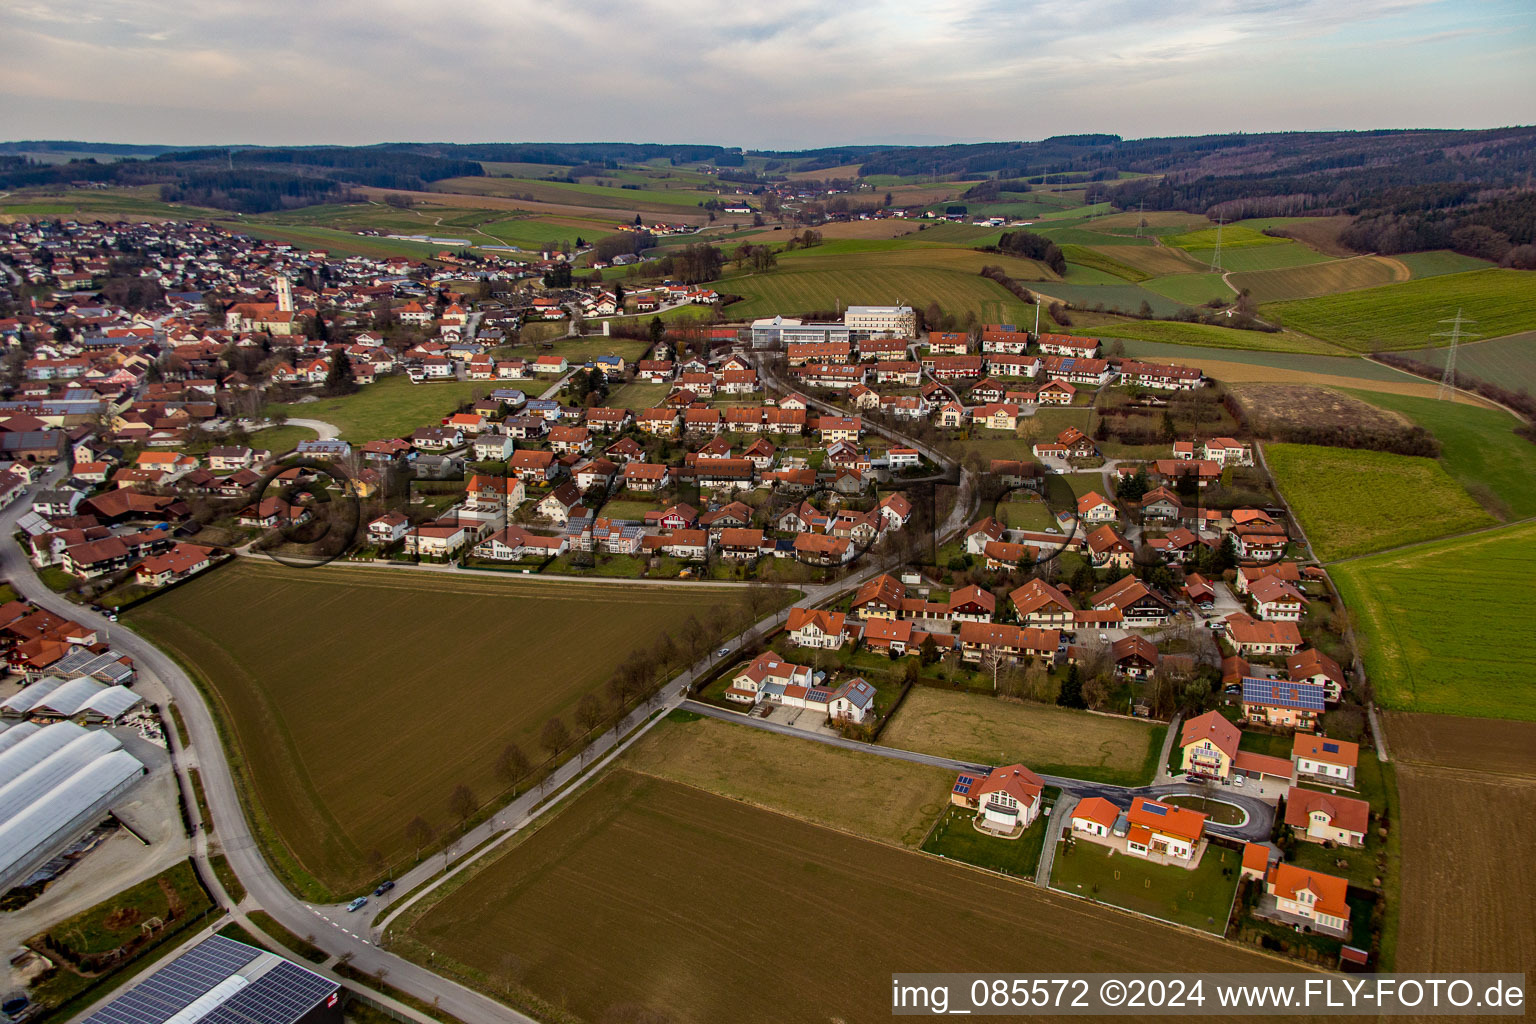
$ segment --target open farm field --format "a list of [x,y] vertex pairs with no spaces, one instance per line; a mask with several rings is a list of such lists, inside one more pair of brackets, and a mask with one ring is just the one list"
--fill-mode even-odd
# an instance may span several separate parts
[[1489,261],[1448,250],[1435,250],[1423,252],[1396,254],[1390,258],[1407,267],[1414,279],[1438,276],[1491,268],[1496,265]]
[[[1267,271],[1326,262],[1330,258],[1298,242],[1282,239],[1273,239],[1281,244],[1228,248],[1224,238],[1220,262],[1222,271],[1237,273]],[[1190,249],[1190,256],[1209,268],[1214,256],[1214,249]]]
[[[233,220],[218,220],[220,226],[232,232],[266,240],[325,250],[341,256],[354,255],[369,257],[404,256],[417,259],[429,258],[441,252],[463,247],[359,235],[350,231],[311,225],[276,224],[249,219]],[[436,234],[435,228],[419,227],[413,233]],[[443,237],[463,237],[456,229]]]
[[[617,771],[577,798],[546,825],[392,936],[391,945],[435,967],[470,979],[498,995],[517,985],[527,1006],[557,1004],[588,1021],[664,1019],[678,1023],[874,1020],[889,1015],[891,971],[1000,969],[1026,960],[1034,971],[1144,969],[1154,948],[1159,970],[1272,970],[1282,966],[1258,954],[1042,892],[1032,886],[825,829],[658,779]],[[771,985],[757,971],[724,969],[746,950],[793,949],[810,934],[825,951],[849,951],[849,955],[790,956],[777,963]],[[689,864],[728,879],[701,898],[701,877]]]
[[1231,389],[1258,437],[1272,437],[1285,428],[1303,428],[1311,426],[1342,427],[1350,426],[1387,433],[1406,432],[1411,424],[1407,417],[1384,410],[1362,399],[1324,387],[1306,384],[1235,383]]
[[1326,255],[1345,259],[1357,254],[1338,241],[1340,235],[1355,219],[1347,214],[1327,217],[1281,217],[1252,219],[1238,222],[1243,226],[1262,231],[1267,229],[1296,240]]
[[47,216],[76,215],[110,219],[117,217],[128,219],[177,219],[229,216],[227,211],[182,204],[169,204],[161,201],[158,186],[140,186],[104,190],[51,188],[21,189],[0,198],[0,216]]
[[1346,605],[1357,616],[1367,672],[1382,706],[1401,710],[1536,721],[1536,685],[1526,668],[1536,656],[1536,631],[1531,630],[1529,610],[1536,605],[1536,524],[1524,523],[1333,565],[1329,569]]
[[[916,233],[917,225],[907,219],[885,218],[884,219],[861,221],[832,222],[821,225],[816,228],[827,240],[850,238],[873,239],[889,239]],[[982,233],[978,228],[977,235]],[[772,234],[771,228],[768,233]]]
[[744,299],[724,309],[732,320],[816,310],[833,310],[837,305],[894,303],[899,299],[919,309],[934,301],[948,313],[974,312],[985,322],[1022,323],[1032,319],[1031,308],[991,280],[981,277],[978,271],[986,264],[1009,265],[1020,276],[1036,266],[1033,262],[962,250],[924,246],[882,251],[785,258],[776,269],[759,273],[730,274],[714,284],[717,290],[743,295]]
[[1536,779],[1536,722],[1440,715],[1413,712],[1385,711],[1386,732],[1392,756],[1395,761]]
[[706,623],[735,596],[730,590],[454,577],[378,569],[324,568],[304,572],[253,559],[221,570],[132,611],[128,621],[198,675],[216,706],[249,798],[269,825],[264,843],[306,895],[351,894],[409,862],[415,849],[405,827],[418,814],[441,833],[453,827],[448,794],[463,783],[483,805],[508,789],[493,768],[507,743],[517,743],[535,764],[547,756],[538,739],[541,727],[553,716],[567,718],[583,693],[598,693],[624,657],[695,615]]
[[1396,771],[1401,809],[1398,826],[1402,839],[1401,898],[1404,906],[1395,969],[1406,972],[1517,970],[1536,961],[1536,898],[1528,881],[1536,872],[1536,844],[1529,839],[1536,828],[1536,781],[1403,764]]
[[[1458,345],[1456,370],[1459,374],[1508,388],[1536,393],[1536,329],[1508,336]],[[1443,369],[1449,350],[1445,348],[1434,348],[1418,352],[1406,351],[1404,355]]]
[[1440,460],[1448,472],[1495,515],[1506,519],[1536,516],[1536,445],[1513,433],[1518,421],[1506,411],[1462,401],[1451,403],[1420,395],[1379,394],[1355,391],[1356,396],[1409,419],[1429,430],[1442,444]]
[[415,192],[363,187],[357,190],[372,199],[380,199],[394,191],[407,196],[422,206],[519,210],[552,215],[630,220],[638,213],[647,220],[702,225],[708,222],[708,212],[695,208],[648,201],[644,192],[620,189],[623,195],[636,197],[624,205],[597,201],[589,194],[573,193],[548,199],[520,198],[531,194],[520,179],[479,177],[446,180],[432,183],[431,191]]
[[1255,301],[1260,303],[1313,297],[1352,290],[1379,286],[1409,279],[1405,268],[1394,260],[1380,257],[1363,256],[1354,258],[1300,265],[1292,267],[1232,274],[1232,286],[1240,291],[1247,289]]
[[1094,715],[1037,703],[1007,701],[995,697],[922,686],[913,689],[880,736],[881,745],[944,756],[984,764],[1006,764],[1021,761],[1036,772],[1125,785],[1143,785],[1150,781],[1163,732],[1140,722]]
[[1219,226],[1207,222],[1207,226],[1175,235],[1162,236],[1163,244],[1191,251],[1207,251],[1213,249],[1217,242],[1219,229],[1222,252],[1244,248],[1290,245],[1286,239],[1263,234],[1259,228],[1236,223]]
[[1175,230],[1185,232],[1200,229],[1210,223],[1204,215],[1175,210],[1171,211],[1127,211],[1096,218],[1095,223],[1102,231],[1128,231],[1134,233],[1141,221],[1145,220],[1147,225],[1142,232]]
[[1459,308],[1477,324],[1470,329],[1487,338],[1536,329],[1536,303],[1529,298],[1536,290],[1536,272],[1505,269],[1490,269],[1431,277],[1334,295],[1261,305],[1259,314],[1266,319],[1359,352],[1419,348],[1434,340],[1431,336],[1449,328],[1438,321],[1452,317]]
[[458,405],[479,395],[486,395],[496,386],[494,381],[444,381],[413,384],[403,374],[384,378],[350,395],[268,407],[268,412],[279,410],[292,417],[317,419],[336,424],[343,439],[356,444],[379,439],[406,436],[419,427],[434,424],[457,409]]
[[[1091,247],[1091,251],[1099,253],[1152,277],[1204,271],[1205,266],[1197,263],[1182,250],[1168,246],[1129,244],[1104,244]],[[1104,221],[1095,221],[1101,225]]]
[[1118,283],[1076,284],[1068,282],[1042,282],[1039,292],[1086,310],[1093,310],[1102,305],[1107,312],[1136,313],[1145,302],[1155,315],[1168,316],[1187,308],[1186,304],[1141,286],[1122,282]]
[[642,188],[630,189],[592,184],[542,181],[537,179],[496,177],[490,178],[469,177],[444,179],[433,183],[434,190],[494,195],[525,194],[538,201],[623,209],[654,207],[662,211],[679,207],[697,209],[700,202],[716,197],[713,191],[706,193],[692,189]]
[[[889,844],[917,848],[947,801],[954,779],[952,771],[829,746],[725,721],[673,713],[624,756],[626,767],[797,818]],[[808,786],[809,778],[841,780],[838,787]]]
[[[1278,353],[1309,353],[1336,355],[1340,350],[1334,346],[1290,331],[1270,332],[1233,329],[1204,324],[1175,321],[1148,321],[1114,318],[1100,320],[1097,315],[1082,318],[1085,322],[1078,324],[1079,314],[1074,311],[1071,333],[1091,336],[1160,343],[1166,346],[1197,346],[1208,349],[1251,350]],[[1166,304],[1173,300],[1161,299]],[[1048,286],[1053,292],[1056,286]]]
[[1144,282],[1145,287],[1175,300],[1191,306],[1205,305],[1213,299],[1228,304],[1235,301],[1237,296],[1224,280],[1222,274],[1211,272],[1199,272],[1191,273],[1186,271],[1153,278]]
[[1436,460],[1366,450],[1290,444],[1269,444],[1264,447],[1265,458],[1279,489],[1290,504],[1318,558],[1327,562],[1486,526],[1496,522]]

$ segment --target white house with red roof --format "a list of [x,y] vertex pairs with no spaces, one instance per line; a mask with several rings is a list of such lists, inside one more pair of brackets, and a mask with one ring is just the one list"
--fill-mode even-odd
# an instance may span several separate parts
[[970,772],[960,773],[952,790],[951,799],[953,803],[978,811],[975,823],[978,828],[1007,834],[1026,828],[1036,820],[1041,812],[1044,783],[1039,776],[1020,763],[994,768],[985,776]]

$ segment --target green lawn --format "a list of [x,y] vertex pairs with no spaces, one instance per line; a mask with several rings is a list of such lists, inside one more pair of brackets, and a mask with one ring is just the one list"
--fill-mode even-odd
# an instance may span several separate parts
[[413,385],[406,376],[391,376],[364,387],[353,395],[270,407],[268,412],[279,409],[291,417],[319,419],[337,425],[343,439],[358,444],[377,439],[408,436],[419,427],[437,425],[442,418],[454,412],[461,403],[486,394],[495,386],[493,382],[448,381]]
[[312,429],[300,426],[285,425],[257,431],[250,436],[249,444],[251,448],[271,450],[277,456],[290,451],[301,441],[313,439],[319,436]]
[[1007,839],[981,834],[972,824],[976,811],[949,805],[922,846],[923,851],[971,864],[1014,877],[1032,879],[1036,873],[1050,819],[1042,812],[1019,839]]
[[1292,751],[1292,738],[1290,734],[1280,733],[1267,733],[1254,729],[1246,729],[1241,732],[1240,749],[1263,755],[1289,759]]
[[1137,857],[1119,853],[1087,841],[1077,840],[1058,849],[1053,865],[1051,888],[1220,935],[1224,932],[1236,888],[1241,857],[1239,852],[1210,843],[1203,856],[1199,867],[1192,871],[1176,866],[1157,865]]
[[1441,462],[1449,473],[1475,497],[1501,518],[1523,518],[1536,515],[1536,446],[1512,432],[1518,421],[1504,411],[1419,397],[1350,389],[1349,393],[1382,408],[1401,413],[1432,432],[1442,445]]
[[1263,234],[1258,228],[1233,223],[1224,225],[1213,225],[1179,234],[1163,236],[1162,242],[1166,245],[1187,250],[1207,250],[1214,247],[1219,239],[1223,250],[1284,245],[1291,244],[1287,239]]
[[1484,337],[1496,337],[1536,329],[1536,272],[1505,269],[1488,269],[1430,277],[1330,296],[1260,305],[1260,314],[1266,319],[1360,352],[1416,348],[1445,340],[1431,337],[1450,328],[1438,321],[1454,316],[1458,309],[1477,324],[1469,329]]
[[[1219,265],[1224,272],[1247,273],[1288,268],[1328,262],[1330,258],[1299,242],[1275,239],[1282,244],[1247,247],[1230,248],[1224,237]],[[1187,249],[1190,256],[1209,267],[1214,255],[1214,249],[1206,248]]]
[[1347,607],[1357,616],[1366,668],[1380,704],[1402,710],[1536,721],[1536,684],[1528,669],[1536,655],[1536,631],[1531,628],[1530,608],[1536,607],[1536,524],[1527,523],[1340,564],[1330,570]]
[[1326,562],[1495,524],[1494,520],[1436,460],[1363,450],[1287,444],[1265,445],[1266,459],[1275,481],[1297,516],[1318,558]]

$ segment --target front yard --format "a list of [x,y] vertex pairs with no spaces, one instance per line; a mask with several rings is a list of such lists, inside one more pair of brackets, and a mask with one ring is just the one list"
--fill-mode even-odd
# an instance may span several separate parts
[[1050,885],[1057,890],[1219,935],[1224,934],[1238,880],[1242,855],[1237,851],[1209,843],[1198,868],[1192,871],[1176,866],[1155,864],[1087,841],[1074,840],[1057,851]]
[[[921,847],[926,852],[968,863],[1003,874],[1033,880],[1042,853],[1044,840],[1051,819],[1043,812],[1029,827],[1020,838],[1011,840],[979,833],[972,823],[976,811],[950,804]],[[1044,798],[1049,805],[1061,792],[1055,787],[1047,787]]]

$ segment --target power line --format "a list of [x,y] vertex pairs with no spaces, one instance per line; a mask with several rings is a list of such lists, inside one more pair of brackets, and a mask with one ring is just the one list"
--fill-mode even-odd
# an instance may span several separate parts
[[1218,223],[1215,246],[1213,252],[1210,268],[1211,272],[1221,272],[1223,269],[1221,263],[1221,253],[1222,227],[1224,220],[1223,215],[1218,215]]
[[1477,321],[1463,320],[1462,311],[1459,307],[1456,316],[1438,322],[1452,325],[1450,331],[1434,333],[1431,337],[1448,337],[1450,342],[1443,374],[1437,392],[1437,400],[1453,400],[1455,392],[1455,368],[1457,349],[1460,341],[1473,339],[1478,336],[1469,333],[1464,335],[1461,328],[1465,324],[1475,324]]

